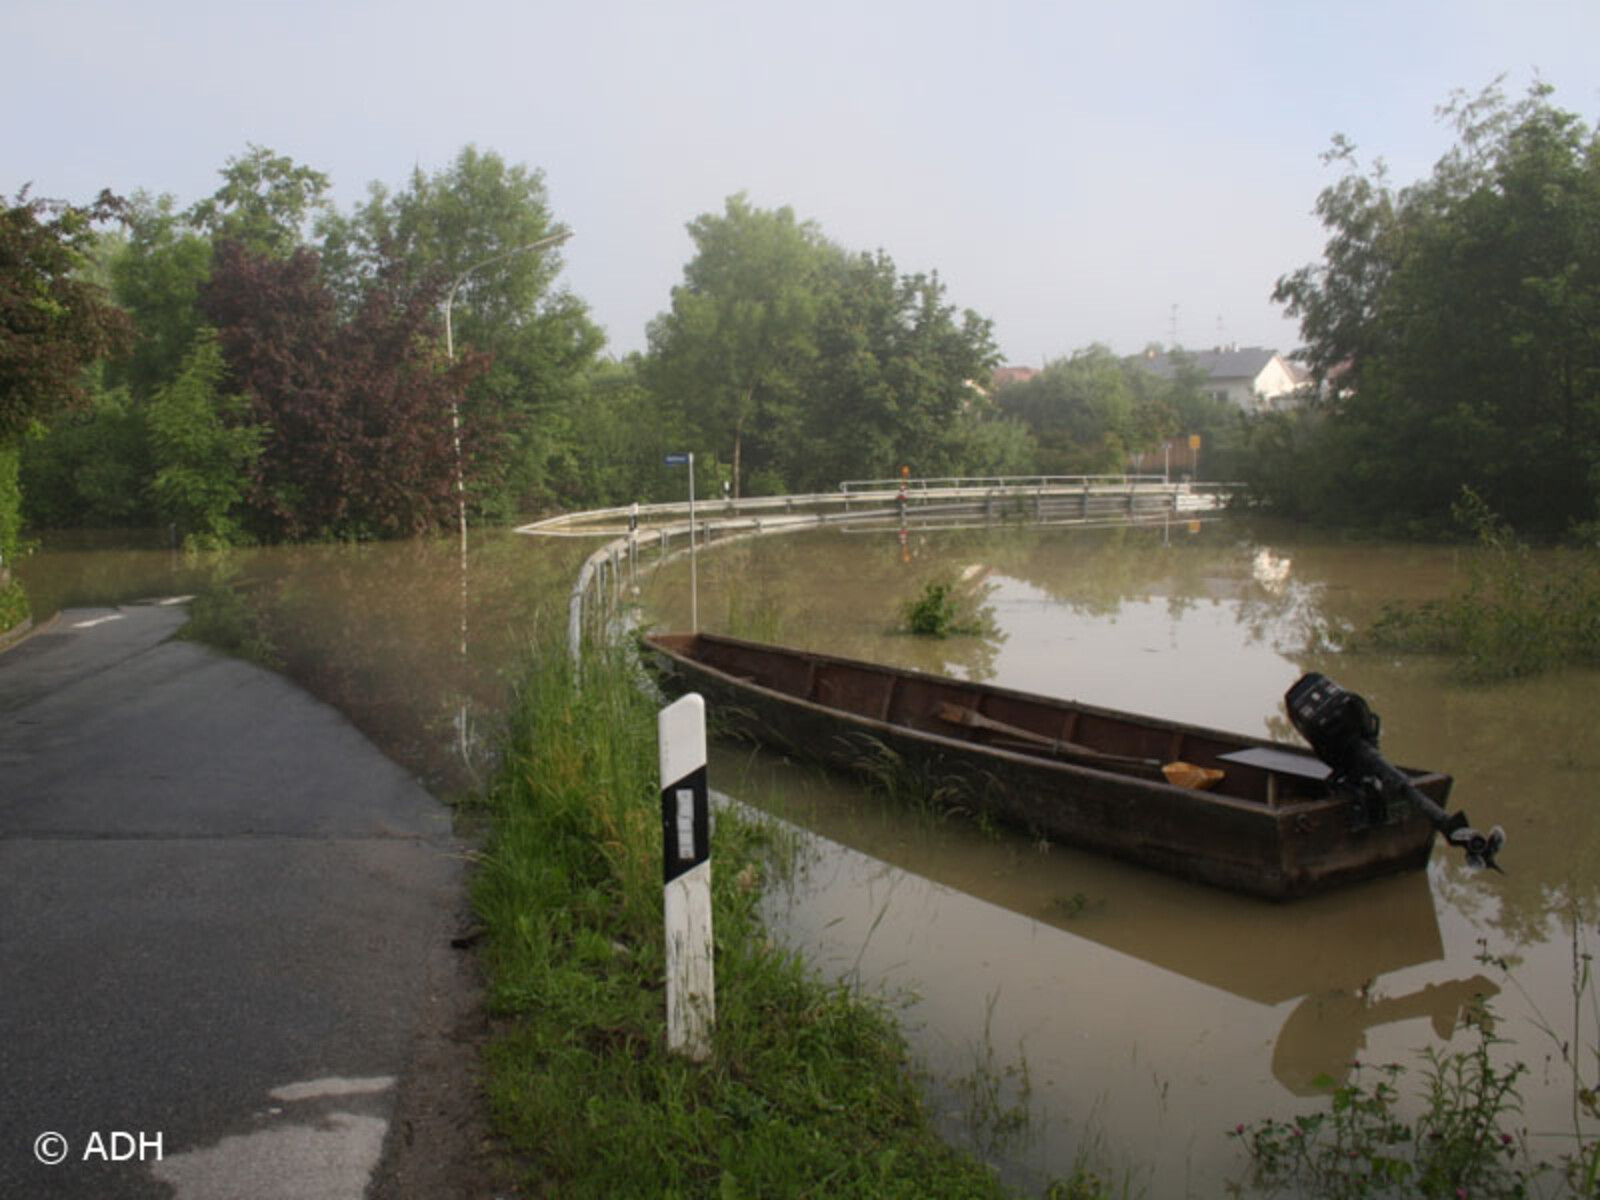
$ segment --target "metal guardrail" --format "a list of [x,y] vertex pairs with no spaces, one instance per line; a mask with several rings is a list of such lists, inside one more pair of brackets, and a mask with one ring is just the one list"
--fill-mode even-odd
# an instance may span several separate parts
[[[1241,485],[1229,483],[1201,483],[1169,481],[1160,476],[1111,475],[1103,476],[1043,476],[908,480],[904,484],[906,502],[919,510],[933,501],[995,504],[1005,501],[1135,495],[1169,497],[1174,510],[1213,508]],[[859,515],[861,505],[899,504],[902,481],[848,481],[836,492],[730,499],[696,499],[696,512],[709,523],[833,511]],[[518,527],[515,532],[532,535],[589,537],[627,532],[631,527],[654,528],[664,520],[687,516],[689,502],[683,501],[623,506],[560,514]]]
[[689,501],[609,508],[556,516],[517,527],[516,532],[532,536],[611,537],[584,562],[569,598],[569,647],[575,659],[580,653],[587,618],[591,628],[617,612],[625,576],[637,579],[643,545],[657,543],[655,567],[703,545],[811,527],[961,514],[998,518],[1029,513],[1041,519],[1075,507],[1079,515],[1190,513],[1215,510],[1238,485],[1174,483],[1157,476],[1052,476],[850,482],[834,493],[696,501],[692,531],[688,519]]
[[[1131,484],[1159,484],[1165,486],[1181,486],[1181,482],[1174,482],[1164,475],[1106,474],[1059,476],[1041,475],[1013,476],[920,478],[903,480],[908,492],[924,492],[936,490],[983,488],[1025,489],[1056,488],[1076,489],[1085,486],[1125,487]],[[886,479],[842,482],[839,486],[840,492],[865,491],[897,491],[902,484],[902,479]]]

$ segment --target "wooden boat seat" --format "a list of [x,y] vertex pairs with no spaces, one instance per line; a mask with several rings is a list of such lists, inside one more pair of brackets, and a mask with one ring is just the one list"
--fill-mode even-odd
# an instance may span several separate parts
[[1278,779],[1284,776],[1321,782],[1329,777],[1331,770],[1324,762],[1308,754],[1263,747],[1252,747],[1218,755],[1217,760],[1259,769],[1267,773],[1267,801],[1270,806],[1278,800]]

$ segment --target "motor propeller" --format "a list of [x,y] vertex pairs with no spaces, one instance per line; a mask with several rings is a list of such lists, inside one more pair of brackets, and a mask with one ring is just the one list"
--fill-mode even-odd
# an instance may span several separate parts
[[1469,866],[1501,870],[1495,858],[1506,842],[1504,830],[1496,825],[1486,835],[1472,828],[1464,812],[1449,813],[1417,789],[1401,771],[1389,763],[1378,751],[1380,720],[1364,699],[1314,671],[1303,676],[1285,693],[1285,704],[1292,723],[1332,772],[1332,783],[1379,801],[1401,796],[1428,817],[1448,843],[1463,850]]
[[1478,868],[1486,867],[1504,873],[1496,861],[1496,856],[1507,840],[1503,828],[1497,825],[1484,835],[1469,827],[1462,827],[1449,833],[1446,838],[1450,843],[1464,849],[1467,865]]

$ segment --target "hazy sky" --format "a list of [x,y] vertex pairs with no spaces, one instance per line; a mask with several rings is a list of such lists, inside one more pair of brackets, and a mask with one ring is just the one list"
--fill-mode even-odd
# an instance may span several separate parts
[[338,207],[348,210],[374,179],[400,187],[415,166],[439,170],[468,142],[544,172],[554,213],[577,232],[563,250],[565,285],[588,302],[617,354],[644,347],[646,322],[666,307],[692,249],[684,225],[741,189],[760,207],[790,206],[847,249],[886,249],[902,271],[938,270],[953,302],[992,318],[1007,361],[1033,364],[1100,340],[1125,353],[1176,333],[1191,348],[1227,341],[1293,349],[1298,331],[1268,299],[1276,277],[1319,256],[1323,234],[1311,211],[1318,191],[1335,177],[1318,156],[1340,131],[1405,183],[1426,174],[1453,137],[1434,112],[1456,88],[1476,91],[1504,72],[1513,95],[1539,77],[1556,87],[1555,101],[1594,124],[1600,105],[1600,0],[1365,0],[1093,3],[715,2],[302,2],[5,0],[0,189],[84,201],[103,188],[173,193],[185,204],[212,192],[224,161],[256,142],[330,174]]

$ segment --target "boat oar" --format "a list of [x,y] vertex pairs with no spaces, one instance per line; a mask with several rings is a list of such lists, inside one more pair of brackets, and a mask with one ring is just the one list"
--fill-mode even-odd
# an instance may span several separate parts
[[943,721],[977,730],[997,734],[1028,748],[1042,750],[1060,757],[1080,759],[1097,765],[1144,772],[1159,771],[1161,765],[1158,760],[1109,753],[1078,743],[1033,732],[983,715],[972,709],[946,702],[940,705],[938,715]]

